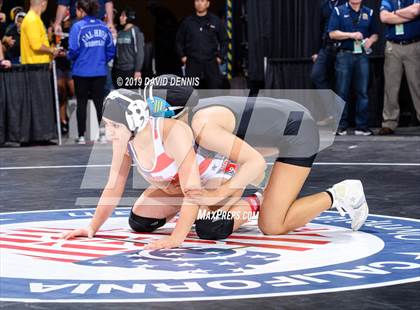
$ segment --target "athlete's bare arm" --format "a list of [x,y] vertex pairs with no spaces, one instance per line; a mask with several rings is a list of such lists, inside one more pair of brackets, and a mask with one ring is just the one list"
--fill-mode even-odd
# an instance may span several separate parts
[[[201,185],[198,166],[196,160],[196,155],[192,145],[193,137],[191,129],[181,122],[168,119],[163,122],[163,133],[165,150],[175,161],[179,168],[178,172],[180,185],[182,191],[186,197],[201,195]],[[185,239],[197,217],[199,206],[188,199],[184,199],[182,204],[177,223],[170,237],[161,239],[149,244],[145,249],[155,249],[170,248],[180,246]]]
[[221,113],[226,114],[223,110],[232,113],[223,107],[219,113],[214,109],[218,107],[210,108],[217,113],[208,113],[204,109],[195,115],[193,119],[192,126],[197,143],[206,149],[216,152],[225,156],[234,162],[240,165],[238,170],[234,177],[217,189],[212,191],[204,191],[204,196],[211,197],[219,197],[221,200],[234,195],[241,195],[246,186],[250,184],[258,185],[263,179],[266,166],[266,162],[261,154],[244,141],[232,134],[233,129],[235,125],[231,126],[225,124],[232,123],[232,118],[228,116],[224,118]]
[[104,223],[110,216],[118,204],[123,194],[131,166],[131,158],[126,153],[126,143],[124,149],[123,144],[113,142],[113,154],[111,167],[107,183],[102,193],[93,217],[88,227],[74,230],[63,236],[66,239],[72,238],[78,236],[83,236],[92,238]]

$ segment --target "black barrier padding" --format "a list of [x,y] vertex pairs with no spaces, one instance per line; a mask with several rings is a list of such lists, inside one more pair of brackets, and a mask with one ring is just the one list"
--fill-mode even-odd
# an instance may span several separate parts
[[6,95],[4,83],[4,79],[3,75],[6,73],[0,72],[0,145],[4,144],[5,143],[6,135]]
[[4,70],[0,72],[0,85],[3,85],[3,90],[0,94],[0,111],[4,112],[0,118],[0,142],[20,142],[45,141],[57,138],[57,134],[55,128],[55,118],[53,89],[51,83],[51,73],[49,64],[43,64],[41,65],[16,65],[8,70]]

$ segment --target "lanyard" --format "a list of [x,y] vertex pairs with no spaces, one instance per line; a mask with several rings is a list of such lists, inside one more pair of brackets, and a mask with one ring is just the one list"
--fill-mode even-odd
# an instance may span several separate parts
[[328,0],[328,4],[331,11],[332,10],[338,5],[338,0],[332,1],[333,0]]

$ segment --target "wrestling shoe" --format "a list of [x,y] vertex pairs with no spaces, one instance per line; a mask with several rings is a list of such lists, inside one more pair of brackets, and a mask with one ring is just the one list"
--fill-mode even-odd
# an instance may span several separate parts
[[341,216],[345,216],[345,213],[349,214],[351,221],[351,228],[355,231],[359,230],[366,220],[368,216],[369,212],[368,206],[366,200],[362,184],[360,180],[345,180],[335,185],[327,190],[333,197],[333,203],[331,208],[336,208]]

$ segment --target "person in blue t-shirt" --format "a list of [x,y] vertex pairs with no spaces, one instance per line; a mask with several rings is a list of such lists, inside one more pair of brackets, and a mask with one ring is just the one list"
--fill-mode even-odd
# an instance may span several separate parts
[[[102,117],[102,106],[105,95],[104,90],[108,70],[107,63],[115,56],[115,47],[111,33],[106,24],[94,17],[97,13],[98,5],[98,0],[79,0],[77,4],[77,15],[80,20],[71,27],[69,38],[68,58],[72,61],[72,75],[74,80],[75,90],[77,101],[77,116],[79,137],[76,143],[85,144],[84,133],[85,135],[86,111],[87,103],[90,95],[95,105],[97,114],[98,122],[100,122]],[[100,136],[101,141],[104,140],[104,136]]]
[[374,17],[372,9],[362,5],[362,0],[350,0],[345,4],[335,8],[331,16],[328,28],[329,35],[331,39],[339,41],[340,45],[336,60],[336,92],[346,103],[337,133],[337,135],[346,135],[349,124],[348,115],[348,105],[349,91],[353,80],[357,98],[356,107],[356,127],[355,134],[364,136],[373,135],[372,131],[368,128],[369,110],[368,90],[369,78],[369,60],[367,54],[370,54],[372,45],[378,40],[377,29],[377,23]]
[[400,112],[398,100],[401,81],[404,70],[407,79],[409,88],[417,115],[418,120],[420,121],[420,0],[382,0],[380,17],[381,21],[387,25],[384,73],[385,77],[383,119],[382,127],[378,134],[385,135],[393,134],[395,129],[398,125]]

